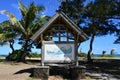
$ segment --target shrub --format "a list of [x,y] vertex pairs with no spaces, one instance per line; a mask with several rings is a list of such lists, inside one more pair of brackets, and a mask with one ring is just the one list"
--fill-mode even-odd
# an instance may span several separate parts
[[40,54],[36,52],[32,53],[28,56],[30,57],[37,58],[41,57],[41,54]]
[[114,57],[114,56],[109,54],[107,55],[101,55],[98,57]]
[[[20,49],[21,50],[15,50],[13,53],[9,53],[9,54],[6,58],[7,61],[15,61],[20,62],[21,61],[21,57],[23,53],[24,52]],[[41,56],[41,54],[38,54],[36,51],[35,53],[31,53],[26,56],[31,57],[37,58]]]
[[21,58],[23,51],[21,50],[16,50],[12,53],[9,53],[9,54],[6,58],[7,61],[20,61],[21,59]]
[[77,55],[80,57],[87,57],[87,54],[83,52],[82,52]]

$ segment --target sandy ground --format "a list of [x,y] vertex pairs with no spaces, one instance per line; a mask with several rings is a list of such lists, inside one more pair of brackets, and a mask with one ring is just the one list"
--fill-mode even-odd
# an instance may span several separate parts
[[[29,69],[33,68],[35,65],[26,64],[20,63],[0,63],[0,80],[41,80],[39,79],[34,79],[30,77],[31,73],[30,74]],[[50,76],[48,80],[64,80],[59,76]]]
[[22,70],[34,67],[36,65],[31,65],[20,63],[15,63],[17,64],[13,63],[15,64],[11,63],[10,64],[8,63],[0,63],[0,80],[28,80],[28,79],[30,75],[30,73],[25,72],[27,73],[15,74],[18,72]]
[[[87,70],[86,71],[87,75],[89,74],[94,75],[100,73],[98,74],[103,76],[100,77],[107,77],[107,79],[104,79],[104,80],[120,80],[120,60],[99,60],[95,61],[94,59],[94,63],[90,64],[88,64],[85,62],[80,62],[81,65],[85,65]],[[14,63],[0,62],[0,80],[41,80],[39,79],[34,79],[30,77],[31,73],[31,68],[32,68],[37,65],[40,65],[37,63],[38,64],[34,63],[33,65],[33,62],[31,66],[31,64],[18,63]],[[47,80],[65,80],[61,77],[59,76],[55,76],[56,75],[52,76],[49,76],[49,79]],[[105,72],[117,74],[118,75],[111,75],[107,74],[103,75],[103,71],[104,72]],[[85,80],[93,80],[93,79],[84,79]],[[94,79],[95,80],[99,80],[97,79]],[[110,64],[113,63],[115,64]],[[103,79],[100,79],[101,80],[103,80]],[[63,71],[62,73],[64,73]],[[90,71],[91,70],[93,71]]]

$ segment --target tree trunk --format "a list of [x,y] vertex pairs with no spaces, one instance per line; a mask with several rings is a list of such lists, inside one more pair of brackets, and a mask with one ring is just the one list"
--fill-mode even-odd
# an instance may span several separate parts
[[28,40],[25,40],[25,45],[22,47],[24,47],[23,51],[24,50],[21,56],[21,61],[25,63],[26,63],[26,60],[25,59],[28,53],[28,48],[27,50],[28,46]]
[[13,48],[14,42],[14,40],[10,40],[12,41],[9,41],[10,47],[12,49],[12,53],[15,51],[14,46]]
[[88,62],[92,62],[91,58],[91,54],[93,47],[93,43],[95,35],[96,34],[92,34],[92,36],[90,42],[90,46],[87,57]]
[[21,60],[19,61],[26,63],[25,56],[26,58],[26,52],[23,51],[22,55],[21,56]]

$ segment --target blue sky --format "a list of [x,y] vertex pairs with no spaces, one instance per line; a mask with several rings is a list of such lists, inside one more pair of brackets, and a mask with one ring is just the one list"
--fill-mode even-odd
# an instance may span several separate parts
[[[120,53],[120,45],[116,44],[113,44],[113,43],[116,38],[116,37],[113,36],[115,35],[106,35],[108,36],[99,37],[95,37],[95,40],[93,46],[93,53],[96,54],[101,54],[103,50],[107,51],[108,55],[109,54],[111,49],[115,49],[115,53],[116,51],[119,55]],[[59,0],[20,0],[24,3],[22,4],[26,4],[26,5],[30,3],[32,1],[33,1],[37,4],[45,6],[45,11],[41,14],[46,15],[53,16],[55,13],[56,9],[58,9],[59,3],[57,1]],[[20,19],[20,13],[18,3],[19,0],[1,0],[0,5],[0,10],[7,10],[11,12],[19,19]],[[8,45],[4,45],[6,46],[0,46],[0,55],[3,54],[9,54],[7,53],[11,52],[11,50]],[[90,40],[87,41],[82,43],[79,49],[83,50],[81,51],[83,52],[87,52],[89,48],[89,42]],[[9,19],[8,17],[4,15],[0,15],[0,22],[5,21],[3,20],[7,20]],[[15,45],[14,45],[16,49],[19,49],[21,46],[16,43]],[[33,49],[34,52],[37,51],[39,50]]]

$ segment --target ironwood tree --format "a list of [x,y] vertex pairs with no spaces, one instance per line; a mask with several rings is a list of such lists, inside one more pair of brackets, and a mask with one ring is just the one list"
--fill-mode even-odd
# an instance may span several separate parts
[[82,21],[81,17],[82,19],[82,14],[84,10],[85,6],[84,5],[85,0],[63,0],[62,2],[61,0],[61,5],[59,6],[59,10],[63,11],[68,17],[72,20],[79,26],[81,25],[79,25]]
[[116,29],[116,28],[112,20],[114,15],[114,13],[116,10],[115,11],[116,6],[114,5],[117,4],[113,1],[109,0],[97,0],[94,2],[92,2],[86,6],[85,15],[89,20],[89,23],[87,25],[89,26],[85,27],[84,28],[84,29],[88,35],[92,36],[91,37],[90,44],[90,46],[87,57],[88,57],[88,61],[91,61],[91,57],[90,56],[93,48],[93,44],[95,36],[100,36],[114,33]]
[[[91,55],[93,48],[93,44],[95,37],[96,36],[100,36],[110,34],[115,32],[116,28],[113,23],[112,19],[114,15],[115,11],[116,13],[115,7],[116,9],[116,3],[112,0],[98,0],[92,1],[86,5],[82,4],[86,1],[84,0],[66,0],[66,3],[64,0],[61,4],[60,9],[64,12],[70,17],[71,17],[72,21],[73,20],[78,22],[76,24],[84,30],[90,37],[90,42],[87,58],[90,63],[91,61]],[[80,4],[77,4],[78,3]],[[71,14],[72,13],[74,14]]]

